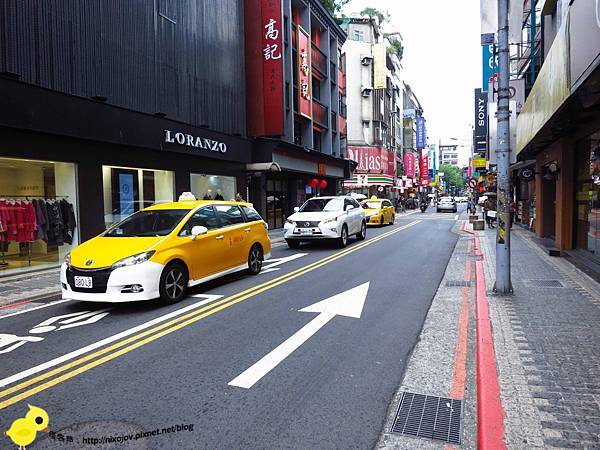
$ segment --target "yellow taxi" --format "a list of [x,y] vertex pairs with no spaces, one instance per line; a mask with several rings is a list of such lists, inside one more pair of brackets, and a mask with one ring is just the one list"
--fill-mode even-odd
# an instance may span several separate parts
[[370,199],[362,200],[361,205],[364,211],[367,225],[376,225],[393,224],[395,220],[395,210],[390,200],[373,197]]
[[177,202],[158,204],[139,211],[112,226],[98,236],[74,248],[65,258],[60,275],[63,298],[85,301],[124,302],[159,298],[166,303],[174,303],[184,298],[189,287],[238,271],[244,270],[253,275],[260,273],[264,260],[270,257],[271,245],[267,230],[267,225],[250,203],[227,201],[199,201],[190,193],[184,193]]

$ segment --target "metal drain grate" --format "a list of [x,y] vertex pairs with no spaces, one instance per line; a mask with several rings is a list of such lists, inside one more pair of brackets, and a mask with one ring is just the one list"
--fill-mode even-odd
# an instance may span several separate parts
[[446,287],[467,287],[471,286],[471,281],[461,280],[448,280],[446,283]]
[[565,286],[560,280],[552,279],[530,279],[525,282],[530,286],[534,287],[551,288],[564,288]]
[[459,445],[461,444],[462,428],[462,401],[447,398],[407,392],[403,392],[391,432],[444,441]]

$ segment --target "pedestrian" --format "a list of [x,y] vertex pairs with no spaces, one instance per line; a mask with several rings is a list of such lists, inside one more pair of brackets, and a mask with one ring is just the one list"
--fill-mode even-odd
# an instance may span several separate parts
[[493,229],[494,228],[493,223],[493,218],[489,213],[494,210],[493,206],[493,202],[488,198],[484,201],[483,210],[484,208],[484,214],[486,222],[489,228]]
[[240,193],[236,193],[235,200],[237,202],[245,202],[245,201],[241,195]]
[[512,198],[509,205],[510,223],[509,228],[512,228],[513,223],[515,214],[516,212],[516,204]]
[[467,203],[467,211],[469,215],[473,215],[474,211],[473,210],[473,203],[471,199],[470,197]]

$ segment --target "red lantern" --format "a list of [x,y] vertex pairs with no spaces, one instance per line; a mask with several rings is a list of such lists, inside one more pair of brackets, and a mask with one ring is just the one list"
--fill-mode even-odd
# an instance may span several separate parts
[[311,178],[308,183],[310,187],[314,189],[315,188],[318,186],[318,180],[315,178]]
[[327,186],[327,181],[323,179],[319,181],[319,188],[321,189],[325,189]]

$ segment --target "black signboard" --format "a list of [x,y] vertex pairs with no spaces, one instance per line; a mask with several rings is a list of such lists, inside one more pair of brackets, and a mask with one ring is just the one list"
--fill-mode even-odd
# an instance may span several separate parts
[[488,112],[487,103],[488,99],[487,94],[479,89],[475,89],[474,102],[475,122],[474,133],[474,148],[475,152],[480,152],[485,153],[487,149],[488,121]]

